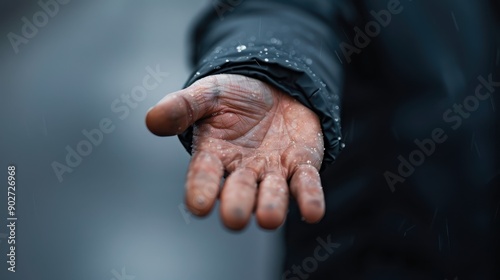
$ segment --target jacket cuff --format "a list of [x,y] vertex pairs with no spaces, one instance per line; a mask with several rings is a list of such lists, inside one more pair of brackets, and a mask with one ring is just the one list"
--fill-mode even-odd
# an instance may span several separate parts
[[[333,88],[326,85],[309,67],[310,61],[298,58],[277,48],[273,45],[260,45],[249,44],[245,45],[236,45],[233,50],[219,47],[205,57],[198,69],[187,82],[185,87],[204,77],[217,74],[238,74],[257,79],[272,85],[293,97],[317,114],[320,120],[324,138],[325,151],[321,169],[334,162],[344,145],[341,141],[340,110],[340,98]],[[190,154],[192,147],[193,128],[191,127],[179,135],[179,140]]]

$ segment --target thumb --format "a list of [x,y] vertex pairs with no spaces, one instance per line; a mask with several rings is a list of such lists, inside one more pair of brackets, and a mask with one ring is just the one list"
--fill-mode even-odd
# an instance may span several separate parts
[[211,86],[204,86],[196,83],[187,88],[170,94],[165,97],[149,110],[146,117],[146,124],[149,130],[154,134],[160,136],[170,136],[180,134],[200,119],[211,114],[213,110],[214,98],[213,90]]

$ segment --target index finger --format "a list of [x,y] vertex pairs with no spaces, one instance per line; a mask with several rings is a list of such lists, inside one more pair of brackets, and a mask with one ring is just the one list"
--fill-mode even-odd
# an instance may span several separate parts
[[219,191],[219,186],[223,175],[224,169],[222,163],[218,157],[208,152],[198,152],[194,154],[190,164],[186,182],[186,204],[192,213],[199,216],[203,216],[209,213],[213,206],[217,198]]

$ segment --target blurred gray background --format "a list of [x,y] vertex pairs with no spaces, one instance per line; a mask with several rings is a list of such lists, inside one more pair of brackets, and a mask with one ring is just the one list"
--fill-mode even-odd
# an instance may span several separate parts
[[[34,14],[43,10],[36,1],[3,1],[0,5],[0,44],[0,162],[2,186],[0,196],[0,279],[75,279],[111,280],[206,279],[278,279],[281,266],[281,246],[279,232],[267,232],[257,228],[254,220],[243,233],[229,232],[223,228],[216,209],[207,219],[197,219],[186,212],[183,203],[183,183],[189,157],[176,138],[158,138],[149,133],[144,124],[144,117],[148,109],[168,93],[180,89],[191,72],[187,62],[189,46],[188,37],[189,27],[203,8],[213,8],[210,1],[195,0],[87,1],[72,1],[59,7],[59,11],[24,44],[19,45],[17,55],[7,35],[11,32],[21,36],[24,16],[32,21]],[[70,173],[65,173],[59,181],[51,165],[54,161],[64,164],[68,146],[75,149],[79,142],[86,139],[81,130],[97,129],[102,118],[109,118],[115,127]],[[7,272],[7,244],[7,167],[10,163],[17,166],[17,246],[16,273]],[[125,116],[111,110],[111,104],[123,94],[129,94],[134,87],[142,84],[148,66],[154,67],[170,74]]]

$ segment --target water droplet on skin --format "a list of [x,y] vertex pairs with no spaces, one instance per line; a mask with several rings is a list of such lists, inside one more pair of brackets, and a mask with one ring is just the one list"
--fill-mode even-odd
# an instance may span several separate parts
[[217,145],[217,149],[220,150],[222,148],[221,145]]
[[246,50],[247,47],[244,45],[240,45],[236,47],[237,51],[240,52],[244,50]]
[[305,163],[310,164],[311,164],[311,161],[309,160]]

